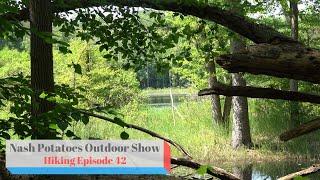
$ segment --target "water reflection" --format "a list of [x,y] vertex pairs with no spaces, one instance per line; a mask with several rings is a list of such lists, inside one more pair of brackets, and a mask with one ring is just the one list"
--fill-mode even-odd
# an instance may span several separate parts
[[237,166],[233,167],[233,174],[240,178],[242,180],[250,180],[252,179],[253,169],[253,165],[251,164],[247,164],[249,165],[241,166]]
[[[227,165],[223,168],[228,169],[232,172],[242,180],[274,180],[278,178],[297,171],[301,170],[310,166],[317,162],[306,162],[286,161],[284,162],[278,161],[274,162],[270,162],[252,163],[247,163]],[[319,180],[320,178],[320,173],[317,173],[307,176],[310,180]]]

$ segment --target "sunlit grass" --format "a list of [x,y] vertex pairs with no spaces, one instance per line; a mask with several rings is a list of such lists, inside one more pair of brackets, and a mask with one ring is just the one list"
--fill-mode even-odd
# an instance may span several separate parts
[[[210,100],[203,100],[201,101],[186,101],[177,106],[173,114],[171,107],[148,107],[148,106],[134,103],[120,110],[125,116],[124,118],[126,122],[138,125],[156,132],[161,135],[169,138],[181,144],[196,160],[207,163],[211,162],[214,163],[227,161],[234,162],[245,162],[281,160],[291,158],[311,158],[315,153],[309,142],[304,139],[285,143],[278,141],[279,132],[283,132],[286,122],[280,119],[285,119],[283,114],[271,116],[267,119],[267,115],[256,114],[254,107],[250,112],[250,121],[252,136],[255,148],[249,150],[244,148],[235,150],[230,146],[231,138],[231,128],[226,129],[212,122],[210,104]],[[120,127],[98,119],[92,119],[88,125],[78,124],[74,126],[76,134],[84,138],[120,139],[119,135],[124,130],[130,134],[130,139],[155,139],[138,131],[130,129],[124,129]],[[181,156],[181,154],[172,146],[173,156]],[[251,107],[255,106],[255,102],[250,102]]]

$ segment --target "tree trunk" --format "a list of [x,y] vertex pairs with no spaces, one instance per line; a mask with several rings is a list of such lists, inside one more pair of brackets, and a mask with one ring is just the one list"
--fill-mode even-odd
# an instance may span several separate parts
[[[224,122],[226,122],[229,127],[229,119],[231,111],[232,103],[232,96],[226,96],[225,99],[223,109],[223,114],[222,118]],[[225,76],[224,79],[225,83],[230,85],[231,87],[232,85],[232,81],[230,76]]]
[[[232,140],[232,147],[234,148],[238,148],[241,146],[251,147],[252,145],[248,113],[248,105],[247,98],[245,97],[234,96],[232,100],[233,114]],[[245,45],[242,38],[240,37],[236,37],[231,40],[231,53],[235,53],[244,49]],[[246,83],[242,75],[243,74],[239,74],[233,73],[232,76],[232,85],[235,86],[246,86]]]
[[[212,111],[213,125],[217,123],[218,124],[222,124],[224,123],[222,120],[221,104],[219,95],[214,94],[212,95],[211,96],[211,101],[212,107],[211,105]],[[207,64],[207,69],[209,73],[209,83],[208,83],[210,88],[211,88],[217,85],[218,83],[216,75],[216,71],[215,62],[213,61],[209,61]]]
[[232,103],[232,96],[226,96],[225,98],[223,110],[223,118],[222,116],[223,121],[227,123],[228,125],[229,123],[229,119],[231,111]]
[[[53,108],[53,104],[38,97],[43,92],[53,92],[54,88],[53,67],[53,61],[52,44],[47,43],[43,38],[39,37],[39,32],[44,32],[48,34],[52,33],[52,25],[51,0],[30,0],[30,26],[32,30],[31,35],[31,86],[35,94],[32,98],[32,109],[31,107],[32,116],[36,117],[43,113],[47,112]],[[33,129],[34,134],[40,135],[36,138],[42,138],[46,135],[45,129],[37,129],[38,125],[34,124]],[[46,35],[48,39],[51,36]],[[43,122],[45,126],[46,128],[46,122]]]
[[[298,41],[299,30],[298,27],[298,15],[299,13],[297,1],[291,0],[290,1],[290,12],[291,12],[290,16],[291,35],[293,39]],[[299,119],[299,106],[298,102],[291,102],[290,105],[290,117],[291,127],[295,127],[300,124]],[[290,80],[290,91],[297,92],[298,90],[298,81],[291,79]]]

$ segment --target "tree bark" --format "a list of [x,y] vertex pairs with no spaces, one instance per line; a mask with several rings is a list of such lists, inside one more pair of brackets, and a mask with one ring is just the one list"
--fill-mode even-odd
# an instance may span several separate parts
[[[39,33],[46,33],[49,39],[52,32],[52,25],[51,0],[30,0],[29,9],[30,7],[30,26],[32,30],[31,35],[31,87],[34,91],[34,95],[32,98],[32,106],[31,110],[32,116],[36,117],[43,113],[50,111],[54,106],[53,104],[38,97],[43,92],[49,93],[54,91],[53,65],[53,61],[52,44],[46,42],[43,38],[39,36]],[[34,124],[33,127],[34,134],[38,134],[38,138],[45,138],[47,133],[45,129],[37,129],[37,125]]]
[[[212,95],[211,96],[211,102],[213,125],[218,124],[223,124],[224,122],[222,120],[221,104],[219,95],[215,94],[214,94]],[[216,75],[216,71],[215,62],[213,61],[209,61],[207,64],[207,69],[209,73],[209,80],[208,78],[209,83],[209,87],[213,87],[217,85],[218,83]]]
[[[226,96],[224,101],[223,112],[222,118],[225,123],[226,121],[228,128],[229,126],[230,121],[229,121],[232,105],[232,96]],[[231,76],[225,76],[224,79],[224,83],[229,84],[231,87],[232,85],[232,83]]]
[[320,96],[316,95],[298,92],[288,91],[279,90],[270,88],[263,88],[248,86],[245,87],[241,86],[229,86],[222,84],[220,84],[208,89],[199,90],[198,96],[202,96],[214,94],[228,96],[239,96],[255,98],[277,99],[287,100],[299,102],[308,102],[318,104],[320,104]]
[[[247,99],[246,97],[234,96],[232,100],[233,114],[232,140],[232,147],[234,148],[238,148],[241,146],[251,147],[252,143],[249,123],[248,108],[248,104]],[[240,37],[236,37],[231,40],[231,53],[236,53],[244,49],[245,45],[242,38]],[[242,75],[243,74],[234,74],[236,73],[232,74],[232,85],[235,86],[246,86],[246,83]]]
[[320,127],[320,118],[316,118],[318,119],[315,119],[306,123],[304,123],[299,126],[295,128],[285,132],[281,134],[279,138],[283,141],[287,141],[300,136],[310,133],[319,129]]
[[[291,12],[290,16],[291,35],[292,39],[299,41],[298,40],[299,31],[298,24],[298,15],[299,13],[297,1],[291,0],[289,1],[290,5],[290,12]],[[294,127],[295,127],[300,124],[299,119],[299,104],[296,102],[291,102],[290,105],[290,118],[291,126]],[[298,81],[291,79],[290,80],[290,91],[297,92],[298,90]]]
[[217,58],[216,62],[225,69],[232,73],[242,72],[246,72],[254,74],[261,74],[273,76],[283,78],[289,78],[297,80],[301,80],[310,82],[315,83],[319,83],[320,81],[319,71],[320,67],[320,52],[309,48],[305,48],[297,44],[280,44],[276,45],[264,44],[260,44],[251,46],[241,52],[236,53],[227,55],[223,55]]
[[232,96],[227,96],[226,95],[224,104],[223,109],[223,118],[222,116],[223,121],[227,123],[228,125],[229,123],[229,119],[231,111],[232,103]]

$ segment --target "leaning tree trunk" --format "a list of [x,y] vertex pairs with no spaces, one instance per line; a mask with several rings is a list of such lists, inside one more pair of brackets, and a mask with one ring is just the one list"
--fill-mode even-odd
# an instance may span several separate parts
[[[212,95],[211,96],[211,102],[213,125],[218,124],[224,124],[222,117],[221,106],[220,98],[219,95],[214,94]],[[208,82],[210,88],[211,88],[217,85],[218,81],[217,82],[216,71],[215,62],[213,61],[209,61],[207,64],[207,69],[209,73],[209,77]]]
[[[290,21],[291,31],[291,35],[294,40],[298,40],[298,13],[299,13],[298,9],[298,5],[296,1],[292,0],[290,0]],[[299,121],[298,114],[299,116],[299,106],[298,102],[290,102],[290,119],[291,127],[295,127],[300,124]],[[290,91],[297,92],[298,90],[298,81],[296,80],[290,79]]]
[[[32,30],[31,35],[31,86],[35,94],[32,98],[32,104],[31,111],[33,117],[37,117],[41,114],[47,112],[53,108],[53,104],[38,97],[43,92],[53,92],[54,88],[53,67],[53,61],[52,44],[46,42],[42,36],[42,39],[39,35],[40,32],[45,32],[46,38],[50,38],[50,33],[52,33],[52,24],[51,1],[49,0],[30,0],[29,9],[30,7],[30,26]],[[39,129],[39,122],[34,122],[32,126],[34,134],[38,134],[37,138],[43,138],[46,136],[45,129]],[[45,127],[47,122],[44,122]]]
[[[232,100],[233,114],[232,140],[232,144],[233,148],[237,148],[241,146],[251,147],[252,144],[251,137],[249,122],[248,111],[248,102],[246,97],[244,97],[234,96]],[[232,39],[231,44],[231,49],[232,53],[235,53],[245,48],[245,44],[244,43],[240,37],[236,37]],[[246,86],[246,83],[241,73],[233,73],[232,76],[232,85],[235,86]]]

